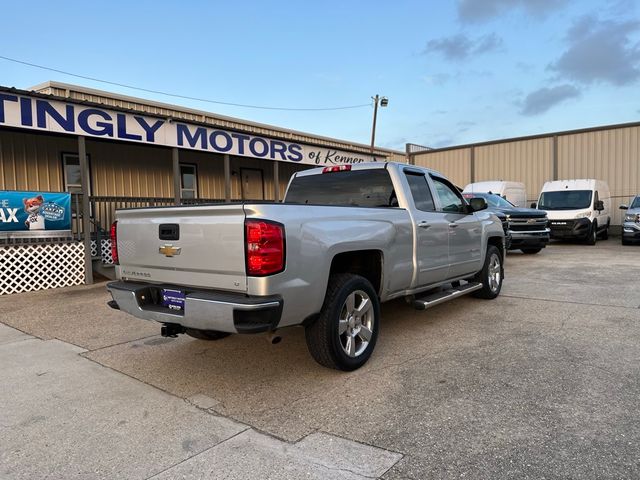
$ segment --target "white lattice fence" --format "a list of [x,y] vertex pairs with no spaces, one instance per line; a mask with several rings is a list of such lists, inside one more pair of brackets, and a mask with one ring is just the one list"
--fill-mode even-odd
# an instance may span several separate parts
[[100,241],[101,247],[98,253],[97,240],[91,240],[91,255],[93,258],[97,257],[101,258],[103,264],[111,265],[115,262],[113,262],[111,247],[111,240],[102,238]]
[[84,258],[84,245],[78,241],[73,243],[18,245],[0,246],[0,295],[54,288],[83,284],[85,279]]

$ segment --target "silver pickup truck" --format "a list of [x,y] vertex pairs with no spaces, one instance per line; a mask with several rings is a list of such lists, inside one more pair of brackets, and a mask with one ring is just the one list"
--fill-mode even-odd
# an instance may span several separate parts
[[403,296],[421,310],[468,293],[491,300],[499,294],[504,276],[504,232],[501,222],[486,210],[485,199],[465,200],[454,185],[436,171],[399,163],[367,163],[311,169],[292,175],[283,203],[249,203],[167,207],[118,210],[111,232],[118,281],[107,284],[113,299],[108,305],[140,318],[160,322],[165,337],[183,333],[201,339],[216,340],[233,333],[267,333],[274,341],[279,338],[273,333],[282,327],[304,326],[310,355],[323,366],[344,370],[355,370],[369,359],[377,340],[380,318],[380,303]]

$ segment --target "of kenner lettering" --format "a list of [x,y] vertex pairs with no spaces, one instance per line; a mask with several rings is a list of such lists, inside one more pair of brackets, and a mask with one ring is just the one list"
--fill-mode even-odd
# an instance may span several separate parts
[[6,93],[0,93],[0,123],[15,127],[97,137],[106,137],[120,140],[207,151],[272,160],[313,164],[340,164],[376,161],[375,157],[336,150],[314,147],[297,143],[193,125],[164,119],[107,110],[91,106],[87,106],[40,98],[34,98]]

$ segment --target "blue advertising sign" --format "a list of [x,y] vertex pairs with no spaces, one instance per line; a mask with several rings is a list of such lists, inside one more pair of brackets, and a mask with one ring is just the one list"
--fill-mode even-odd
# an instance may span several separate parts
[[8,233],[41,234],[47,231],[71,231],[71,193],[27,191],[0,191],[0,233]]

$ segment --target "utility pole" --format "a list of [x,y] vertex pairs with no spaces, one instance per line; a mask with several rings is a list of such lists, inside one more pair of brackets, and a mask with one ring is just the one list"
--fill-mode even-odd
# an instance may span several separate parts
[[371,145],[370,149],[372,154],[374,151],[375,133],[376,129],[377,113],[378,108],[379,96],[380,95],[376,94],[375,97],[372,97],[374,101],[374,108],[373,121],[371,139]]
[[377,93],[375,97],[371,97],[374,102],[374,109],[372,130],[371,139],[371,146],[370,148],[372,155],[374,151],[375,139],[376,126],[378,105],[379,103],[381,107],[386,107],[388,104],[388,98],[383,96],[384,97],[380,97]]

